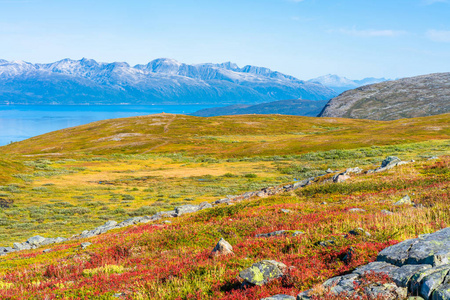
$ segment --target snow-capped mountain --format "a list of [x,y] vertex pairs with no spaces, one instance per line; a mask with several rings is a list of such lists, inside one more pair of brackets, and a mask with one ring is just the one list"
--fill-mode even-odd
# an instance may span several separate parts
[[313,79],[308,80],[308,82],[312,82],[319,83],[332,89],[340,94],[345,91],[357,88],[361,86],[378,83],[390,80],[391,79],[379,78],[365,78],[361,80],[352,80],[345,77],[341,77],[337,75],[328,74],[328,75],[321,76]]
[[0,60],[0,103],[33,104],[109,104],[127,103],[132,104],[190,104],[195,103],[210,104],[258,103],[286,99],[326,100],[338,95],[332,90],[316,82],[306,82],[266,68],[251,66],[240,68],[234,63],[187,65],[171,59],[156,59],[145,65],[131,66],[125,62],[103,63],[84,58],[80,60],[67,59],[47,64],[34,64],[21,61],[10,61]]

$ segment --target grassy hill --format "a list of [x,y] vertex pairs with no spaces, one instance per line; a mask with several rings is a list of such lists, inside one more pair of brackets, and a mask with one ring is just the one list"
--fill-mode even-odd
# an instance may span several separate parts
[[0,148],[0,153],[60,155],[89,153],[96,154],[121,153],[168,153],[181,152],[187,155],[211,155],[219,157],[231,157],[296,154],[337,149],[348,149],[374,145],[388,145],[424,141],[432,139],[450,139],[450,114],[422,118],[398,120],[387,122],[333,118],[320,118],[272,115],[251,115],[204,118],[181,115],[160,114],[138,117],[101,121],[46,134]]
[[[206,118],[162,114],[150,116],[102,121],[50,133],[0,148],[0,198],[9,200],[10,206],[0,208],[0,246],[11,246],[37,234],[47,237],[68,237],[103,224],[108,220],[122,221],[131,217],[149,215],[183,205],[215,200],[324,174],[328,168],[338,171],[357,166],[366,170],[376,168],[386,156],[395,155],[406,161],[417,161],[382,173],[353,175],[344,183],[327,182],[331,175],[326,175],[313,184],[302,189],[265,198],[255,198],[229,205],[223,205],[182,217],[119,229],[93,238],[66,242],[0,256],[0,299],[118,299],[258,299],[280,293],[295,295],[333,276],[343,274],[374,259],[378,251],[401,240],[450,226],[449,196],[450,114],[385,122],[377,121],[268,115],[237,116]],[[243,269],[262,259],[275,259],[292,267],[287,275],[262,287],[242,288],[237,275]],[[236,255],[213,258],[208,256],[221,236],[232,244]],[[303,235],[258,238],[254,235],[283,229],[304,231]],[[351,230],[360,226],[373,236],[342,237]],[[406,194],[410,195],[417,207],[392,205]],[[317,242],[335,238],[336,243],[328,247],[318,246]],[[342,259],[350,249],[355,252],[350,261]],[[92,242],[90,247],[81,250],[80,242]],[[351,212],[350,208],[359,208],[365,211]],[[391,211],[393,215],[382,214],[383,209]]]

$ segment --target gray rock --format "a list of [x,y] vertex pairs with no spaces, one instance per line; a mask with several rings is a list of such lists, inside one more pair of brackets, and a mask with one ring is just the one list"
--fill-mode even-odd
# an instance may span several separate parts
[[285,230],[278,230],[280,231],[276,231],[268,233],[260,234],[256,234],[255,237],[266,237],[264,238],[270,237],[284,235],[288,234],[289,233]]
[[9,253],[17,251],[18,250],[16,250],[11,247],[0,247],[0,255]]
[[329,173],[327,174],[332,173],[334,172],[332,169],[328,168],[326,171],[326,173]]
[[285,264],[272,260],[264,260],[256,263],[251,266],[251,267],[241,271],[239,275],[243,280],[244,278],[244,283],[247,283],[260,286],[265,284],[272,280],[283,276],[285,269],[287,268]]
[[334,239],[329,239],[331,240],[320,241],[315,244],[323,247],[327,247],[332,246],[336,244],[336,240]]
[[433,160],[435,160],[439,158],[438,156],[433,156],[427,159],[428,161]]
[[405,288],[401,288],[393,284],[392,284],[387,283],[382,285],[380,284],[372,284],[364,288],[364,294],[368,296],[370,300],[371,299],[379,299],[392,300],[405,299],[407,295],[407,289]]
[[214,248],[211,253],[212,256],[225,255],[232,255],[234,254],[232,246],[224,239],[222,237]]
[[399,267],[385,262],[380,262],[376,261],[378,262],[373,262],[363,266],[358,267],[353,273],[360,275],[364,275],[362,274],[367,273],[373,272],[379,274],[385,274],[389,275],[392,272],[399,269]]
[[85,249],[91,245],[93,244],[89,242],[85,242],[80,244],[81,249]]
[[359,276],[359,274],[352,273],[346,275],[334,277],[324,282],[323,285],[326,288],[330,288],[330,291],[335,294],[348,293],[350,293],[354,291],[354,282],[358,280]]
[[385,215],[393,215],[394,213],[390,211],[386,210],[382,209],[384,210],[381,210],[381,213]]
[[393,156],[389,156],[384,160],[382,161],[381,168],[386,168],[388,167],[397,165],[397,164],[402,161],[397,157]]
[[53,251],[53,249],[47,249],[43,250],[43,253],[48,253]]
[[450,299],[450,283],[446,283],[438,287],[434,292],[431,299],[434,300],[446,300]]
[[175,212],[176,216],[180,216],[184,214],[191,213],[195,212],[199,210],[199,206],[197,205],[182,205],[184,206],[177,207],[175,208]]
[[393,204],[397,206],[402,205],[411,205],[413,204],[410,197],[408,196],[410,195],[407,195],[405,196],[395,203]]
[[[438,280],[442,273],[446,273],[443,276],[445,277],[449,270],[449,266],[442,265],[444,266],[439,266],[428,269],[418,272],[412,276],[411,281],[410,279],[409,289],[412,295],[419,295],[423,297],[423,294],[427,292],[432,288],[436,288],[436,287],[443,282],[441,280],[435,287],[436,280]],[[428,280],[427,288],[425,287],[422,294],[422,290],[424,283]],[[427,295],[424,299],[428,299]]]
[[173,211],[169,211],[157,212],[159,213],[155,214],[161,218],[166,218],[177,217],[177,212],[176,214],[175,210],[171,210]]
[[288,214],[292,212],[291,210],[287,209],[280,209],[280,211],[286,214]]
[[403,265],[403,266],[391,272],[389,275],[396,284],[400,287],[408,287],[410,283],[410,281],[413,275],[417,273],[431,268],[433,266],[429,265]]
[[363,170],[358,167],[353,167],[355,168],[350,168],[346,169],[345,174],[360,174],[362,171]]
[[307,290],[302,292],[297,295],[296,300],[310,300],[312,299],[311,294],[311,290]]
[[405,241],[382,250],[378,255],[377,260],[380,261],[385,261],[400,266],[407,264],[429,264],[435,266],[445,265],[449,263],[450,255],[450,226],[434,233],[422,236],[418,238]]
[[228,203],[232,201],[231,199],[227,198],[222,198],[224,199],[217,200],[212,203],[214,204],[218,205],[216,204]]
[[201,210],[210,208],[214,207],[208,202],[203,202],[198,205],[198,209]]
[[270,296],[270,297],[263,298],[260,300],[293,300],[297,299],[295,297],[283,294],[277,294],[279,295]]
[[363,209],[357,208],[353,208],[348,210],[350,211],[348,212],[365,212],[365,210]]
[[354,229],[348,232],[348,234],[356,236],[363,236],[370,237],[371,235],[370,233],[366,231],[362,228],[357,228],[355,229]]
[[14,243],[13,245],[13,249],[16,251],[28,250],[32,248],[31,245],[26,242],[22,243]]
[[422,297],[418,296],[410,296],[412,297],[408,297],[407,300],[424,300]]
[[45,237],[39,236],[36,236],[29,238],[27,241],[28,244],[32,246],[38,246],[42,244],[46,239]]
[[438,266],[436,271],[424,277],[421,282],[420,286],[419,295],[426,299],[430,298],[435,289],[443,283],[446,277],[450,270],[450,265],[449,265],[445,267],[447,268],[443,268],[444,266],[439,267]]
[[292,234],[293,237],[301,235],[302,235],[306,234],[302,231],[293,231]]

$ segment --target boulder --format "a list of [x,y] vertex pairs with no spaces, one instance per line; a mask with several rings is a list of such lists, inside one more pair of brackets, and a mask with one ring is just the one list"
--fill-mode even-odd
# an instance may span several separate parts
[[85,242],[80,244],[81,249],[85,249],[91,245],[93,244],[89,242]]
[[178,217],[184,214],[191,213],[198,211],[200,209],[198,205],[182,205],[184,206],[176,207],[175,209],[175,213],[177,217]]
[[402,205],[411,205],[413,204],[410,197],[408,196],[410,195],[407,195],[405,196],[395,203],[393,204],[397,206]]
[[390,156],[388,157],[382,161],[381,168],[393,167],[394,166],[398,164],[398,163],[402,161],[397,157],[393,156]]
[[450,254],[450,226],[434,233],[421,236],[415,239],[410,239],[389,247],[383,250],[378,254],[377,259],[379,261],[384,261],[399,266],[407,264],[429,264],[433,266],[437,266],[449,264]]
[[272,280],[280,277],[284,275],[285,268],[287,268],[285,264],[272,260],[263,260],[252,265],[251,267],[241,271],[239,274],[240,278],[244,279],[244,283],[247,284],[262,286]]
[[286,214],[288,214],[292,212],[291,210],[287,209],[280,209],[280,211]]
[[366,231],[362,228],[357,228],[355,229],[354,229],[348,232],[348,234],[356,236],[363,236],[370,237],[371,235],[370,233]]
[[284,235],[288,234],[289,233],[285,230],[278,230],[280,231],[269,232],[271,233],[256,234],[255,237],[266,237],[264,238],[270,237]]
[[365,210],[364,209],[356,208],[351,208],[353,209],[349,209],[349,212],[355,213],[356,212],[365,212]]
[[211,253],[212,256],[225,255],[232,255],[234,254],[232,246],[224,239],[222,237],[214,248]]
[[46,239],[45,237],[39,236],[36,236],[29,238],[27,241],[28,244],[32,246],[40,246]]
[[198,209],[201,210],[211,208],[213,207],[212,204],[211,204],[208,202],[203,202],[198,205]]

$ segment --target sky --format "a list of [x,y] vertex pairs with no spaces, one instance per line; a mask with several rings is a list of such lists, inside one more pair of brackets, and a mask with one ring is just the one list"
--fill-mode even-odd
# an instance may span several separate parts
[[450,0],[141,0],[0,0],[0,59],[13,60],[22,60],[34,63],[47,63],[66,58],[79,59],[84,57],[103,62],[125,61],[132,65],[146,63],[157,58],[172,58],[187,64],[233,62],[240,66],[249,65],[263,66],[304,80],[327,74],[336,74],[353,79],[372,77],[398,78],[438,72],[450,72]]

